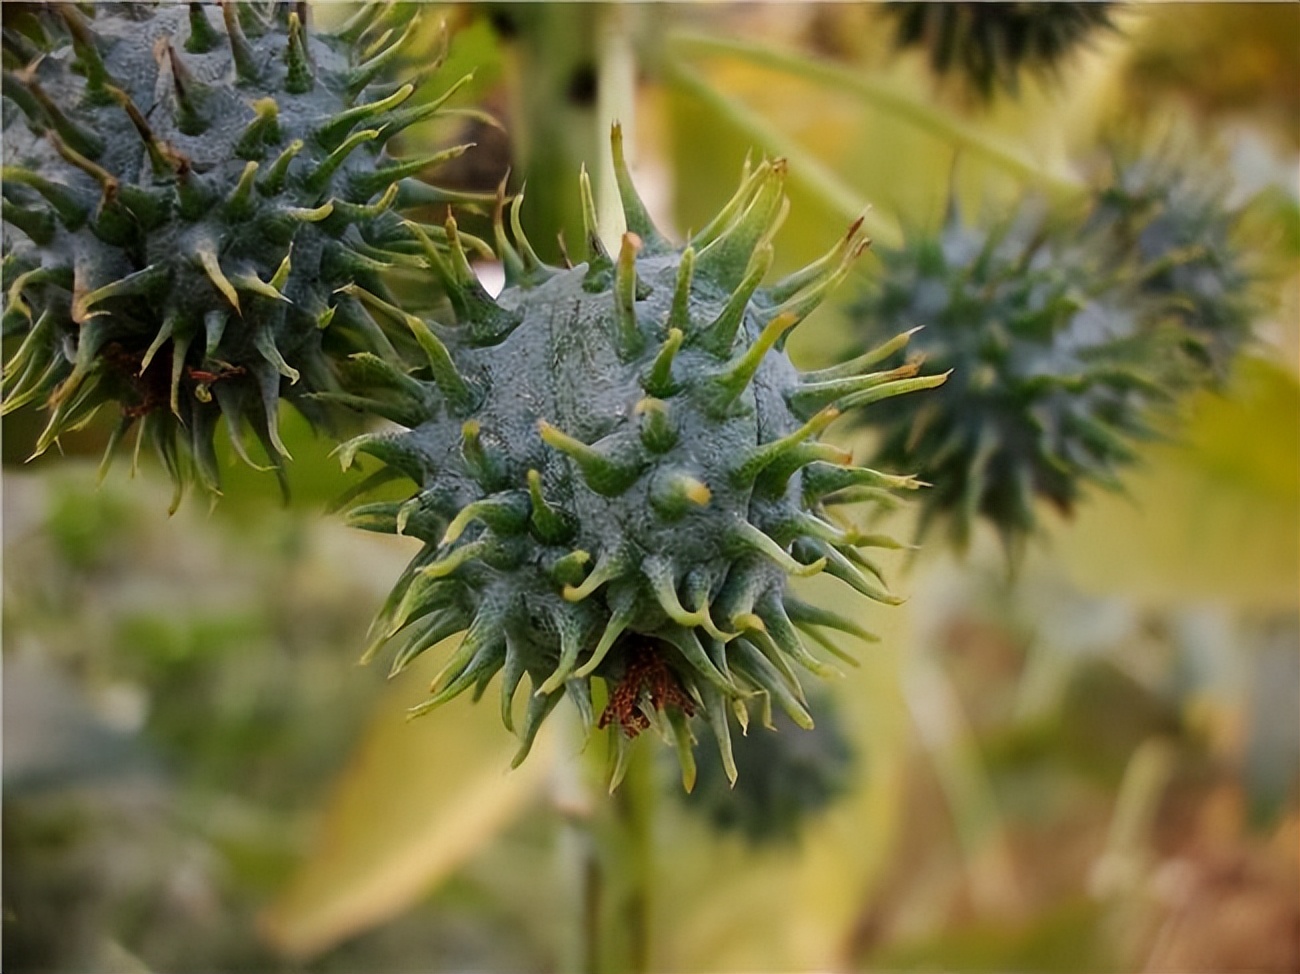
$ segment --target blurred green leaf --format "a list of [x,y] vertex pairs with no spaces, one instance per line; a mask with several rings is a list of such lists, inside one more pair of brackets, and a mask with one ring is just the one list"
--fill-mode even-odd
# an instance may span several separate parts
[[516,743],[502,731],[497,707],[459,700],[413,723],[405,720],[405,709],[419,700],[419,686],[431,679],[443,654],[435,650],[407,671],[392,691],[381,697],[370,725],[325,806],[318,836],[306,860],[263,918],[263,933],[277,949],[295,957],[310,957],[400,913],[429,892],[524,811],[548,775],[551,747],[544,729],[528,761],[517,771],[507,771]]
[[[794,50],[731,38],[681,32],[671,38],[670,44],[685,55],[692,52],[735,57],[786,76],[805,79],[827,90],[859,100],[866,109],[899,119],[906,124],[931,135],[953,147],[987,159],[1028,183],[1038,183],[1050,190],[1068,195],[1080,188],[1076,179],[1068,174],[1053,172],[1012,145],[1005,144],[986,126],[973,125],[896,84],[890,84],[868,76],[862,70],[808,57]],[[889,244],[896,245],[897,241],[886,239]]]
[[1074,521],[1056,530],[1055,548],[1082,586],[1096,591],[1121,592],[1160,604],[1178,604],[1208,599],[1254,608],[1294,607],[1300,594],[1300,384],[1292,372],[1258,358],[1240,361],[1232,384],[1221,394],[1204,394],[1193,406],[1191,420],[1172,443],[1154,446],[1147,452],[1145,465],[1125,480],[1129,496],[1095,494],[1082,508]]

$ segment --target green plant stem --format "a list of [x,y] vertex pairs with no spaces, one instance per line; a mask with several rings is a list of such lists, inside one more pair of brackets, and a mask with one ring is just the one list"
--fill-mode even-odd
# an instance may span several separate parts
[[1150,857],[1151,839],[1156,813],[1173,775],[1178,754],[1172,741],[1159,737],[1152,737],[1143,742],[1134,752],[1127,765],[1116,797],[1105,848],[1094,874],[1095,891],[1104,896],[1121,896],[1142,888]]
[[[596,144],[606,145],[612,123],[618,122],[622,125],[626,158],[634,166],[637,146],[635,120],[636,98],[636,61],[633,42],[634,29],[633,18],[639,13],[634,5],[624,2],[611,2],[600,7],[597,37],[599,55]],[[612,253],[618,253],[621,237],[626,227],[610,154],[602,151],[594,177],[598,217],[601,235],[607,249]]]
[[602,898],[603,879],[594,823],[598,798],[588,779],[586,763],[576,749],[583,733],[577,713],[572,713],[563,724],[562,754],[558,762],[552,792],[552,802],[561,819],[559,860],[561,871],[567,883],[573,923],[562,948],[559,969],[564,974],[596,974],[600,969],[600,905]]
[[620,919],[627,933],[625,970],[630,974],[642,974],[650,970],[650,958],[653,876],[653,829],[656,788],[650,756],[644,748],[632,758],[625,781],[612,798],[611,809],[619,838],[616,846],[622,849],[622,865],[626,868],[628,881],[621,904]]
[[684,56],[692,53],[731,56],[822,84],[838,92],[845,92],[881,111],[892,115],[950,144],[987,159],[1025,182],[1033,183],[1054,194],[1069,196],[1086,189],[1082,182],[1068,175],[1046,169],[1041,164],[993,138],[977,127],[965,124],[951,115],[927,105],[881,82],[864,77],[858,72],[835,65],[812,60],[796,53],[756,43],[687,32],[677,32],[669,36],[667,44],[670,54]]
[[[641,974],[649,970],[653,810],[655,795],[653,769],[643,748],[630,755],[627,773],[617,792],[607,797],[603,789],[593,789],[596,805],[590,836],[592,844],[583,881],[582,920],[587,932],[584,943],[586,970],[592,974]],[[633,42],[638,6],[617,0],[600,7],[597,28],[598,74],[595,142],[605,144],[614,121],[622,125],[625,154],[630,164],[636,165],[636,56]],[[603,151],[594,174],[599,231],[607,249],[617,254],[626,225],[610,154]]]
[[865,199],[814,155],[805,150],[756,112],[719,90],[681,60],[669,57],[664,64],[670,80],[706,104],[719,115],[746,133],[755,143],[774,156],[786,159],[790,164],[790,180],[848,222],[864,216],[864,228],[871,238],[893,248],[903,243],[902,231],[897,222],[873,210]]
[[1168,738],[1151,737],[1136,748],[1127,765],[1117,793],[1104,852],[1094,861],[1089,879],[1092,894],[1109,906],[1105,927],[1108,941],[1119,946],[1118,956],[1138,956],[1141,946],[1151,935],[1153,915],[1163,911],[1158,907],[1152,910],[1151,873],[1156,857],[1152,843],[1156,815],[1176,770],[1178,756],[1175,743]]
[[522,218],[542,259],[555,264],[561,262],[561,238],[565,249],[580,261],[587,251],[581,235],[582,212],[577,175],[580,164],[589,164],[607,155],[608,131],[597,136],[597,105],[587,97],[575,97],[574,89],[599,62],[596,35],[597,20],[585,4],[522,3],[510,5],[518,30],[508,78],[512,117],[519,120],[510,133],[521,175],[532,190],[525,195]]
[[603,884],[599,858],[592,850],[588,850],[582,861],[580,912],[581,934],[580,952],[581,970],[584,974],[597,974],[601,969],[601,905],[603,894]]
[[558,968],[566,974],[646,974],[653,960],[654,830],[658,787],[651,748],[633,748],[622,783],[611,796],[605,784],[609,742],[601,733],[580,753],[578,749],[583,732],[574,714],[561,746],[569,756],[561,758],[552,789],[552,802],[561,819],[559,861],[567,893],[570,920]]

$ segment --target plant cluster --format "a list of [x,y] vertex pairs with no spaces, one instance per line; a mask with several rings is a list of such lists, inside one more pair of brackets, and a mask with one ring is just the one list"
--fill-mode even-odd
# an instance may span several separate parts
[[[1013,548],[1033,529],[1038,498],[1069,512],[1087,481],[1111,483],[1172,393],[1222,373],[1249,330],[1248,273],[1234,242],[1236,217],[1199,177],[1166,162],[1120,162],[1079,229],[1029,203],[989,228],[970,225],[954,206],[941,230],[883,254],[884,274],[855,304],[862,354],[843,364],[801,375],[783,351],[786,337],[842,280],[865,245],[859,220],[823,259],[766,287],[774,235],[786,212],[783,160],[747,164],[739,191],[680,249],[659,234],[632,184],[614,127],[614,169],[628,229],[616,255],[602,245],[588,177],[580,181],[588,254],[578,267],[544,264],[522,231],[522,195],[498,198],[494,235],[508,286],[493,299],[475,276],[470,254],[494,251],[456,226],[417,223],[410,209],[468,199],[413,178],[467,147],[403,159],[388,148],[403,129],[440,115],[461,81],[431,99],[418,94],[441,55],[405,82],[387,80],[420,28],[419,5],[365,3],[333,33],[309,33],[305,3],[17,4],[5,8],[4,333],[18,347],[4,368],[4,411],[39,402],[51,411],[38,453],[112,403],[121,411],[105,460],[132,427],[156,448],[180,491],[191,478],[217,493],[216,428],[225,420],[235,450],[251,463],[242,434],[251,425],[277,472],[287,454],[276,425],[282,399],[319,421],[337,403],[404,428],[364,434],[340,447],[345,466],[364,453],[384,464],[357,491],[404,477],[416,485],[409,499],[364,504],[349,515],[357,526],[415,537],[424,544],[379,614],[367,658],[395,640],[394,673],[451,636],[465,633],[417,714],[500,677],[502,721],[513,729],[517,688],[529,678],[518,763],[549,712],[567,695],[590,728],[612,727],[618,781],[631,739],[651,725],[676,744],[688,788],[694,777],[692,716],[710,724],[728,780],[736,780],[730,724],[777,708],[798,726],[812,727],[796,668],[826,673],[799,633],[861,632],[852,620],[794,598],[786,578],[826,572],[877,602],[895,603],[867,549],[897,546],[835,519],[833,507],[922,486],[916,478],[853,466],[848,452],[818,439],[841,414],[861,408],[880,436],[872,464],[893,471],[918,466],[926,480],[923,525],[944,514],[963,544],[976,517],[989,518]],[[961,59],[982,92],[1054,61],[1109,19],[1107,5],[896,4],[901,43],[930,39],[937,71]],[[417,275],[423,316],[389,287],[394,269]],[[592,677],[607,689],[604,712],[594,712]]]
[[1156,312],[1180,325],[1186,355],[1207,369],[1215,382],[1225,378],[1236,355],[1250,340],[1251,322],[1259,310],[1255,295],[1262,272],[1243,239],[1243,210],[1228,203],[1228,184],[1221,174],[1212,173],[1204,163],[1192,164],[1180,160],[1173,145],[1145,153],[1113,151],[1109,176],[1096,191],[1085,232],[1102,234],[1112,252],[1116,269],[1133,274],[1142,296],[1156,305]]

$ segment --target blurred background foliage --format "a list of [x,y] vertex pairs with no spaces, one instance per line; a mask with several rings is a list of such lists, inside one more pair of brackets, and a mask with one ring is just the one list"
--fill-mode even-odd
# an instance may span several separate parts
[[[65,438],[62,454],[23,464],[43,417],[24,409],[4,419],[4,950],[11,971],[1082,970],[1292,971],[1300,967],[1300,720],[1300,383],[1300,201],[1300,7],[1280,4],[1111,5],[1110,24],[1048,73],[1020,73],[1015,95],[933,73],[925,50],[895,48],[896,15],[875,4],[625,5],[472,3],[444,8],[454,39],[445,78],[476,71],[461,97],[503,122],[409,131],[408,142],[475,141],[454,175],[465,188],[527,187],[524,221],[548,259],[578,246],[577,167],[584,162],[607,188],[604,132],[611,116],[623,118],[639,182],[662,226],[679,233],[700,225],[730,193],[746,152],[787,157],[793,210],[777,241],[778,274],[818,256],[866,203],[878,247],[939,226],[951,194],[971,213],[1000,213],[1027,191],[1066,201],[1102,166],[1114,138],[1150,145],[1171,133],[1230,176],[1247,246],[1261,268],[1254,341],[1218,389],[1194,395],[1113,492],[1090,488],[1070,520],[1052,511],[1012,572],[991,531],[977,531],[963,557],[934,540],[888,565],[906,606],[881,610],[814,578],[805,596],[853,612],[880,642],[847,641],[861,665],[817,690],[833,713],[807,741],[783,727],[731,794],[702,772],[697,794],[682,802],[670,755],[641,746],[623,789],[603,800],[603,747],[551,726],[522,770],[505,773],[513,744],[491,709],[459,700],[417,724],[402,719],[439,662],[431,658],[386,686],[382,666],[355,668],[369,619],[413,550],[402,540],[347,530],[325,508],[365,473],[340,473],[329,443],[286,414],[291,500],[282,507],[266,474],[235,469],[211,513],[193,501],[168,520],[166,479],[147,461],[95,488],[94,463],[111,423]],[[868,255],[830,306],[794,336],[790,353],[803,366],[829,365],[856,345],[844,309],[881,264]],[[879,527],[908,538],[917,512],[901,505]],[[848,432],[842,443],[861,454],[871,434]],[[347,10],[317,5],[326,23]]]

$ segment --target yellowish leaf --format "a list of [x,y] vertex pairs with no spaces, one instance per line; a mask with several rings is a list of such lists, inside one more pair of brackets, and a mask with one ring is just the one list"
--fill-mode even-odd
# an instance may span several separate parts
[[1166,605],[1208,599],[1251,608],[1276,609],[1294,606],[1300,596],[1300,386],[1291,372],[1262,360],[1241,361],[1231,387],[1222,394],[1204,394],[1195,405],[1191,421],[1174,443],[1147,450],[1144,465],[1125,480],[1129,497],[1097,493],[1081,506],[1077,517],[1059,530],[1055,545],[1079,583],[1094,591],[1119,592]]
[[518,743],[502,728],[497,707],[485,701],[477,705],[462,697],[428,716],[408,722],[404,711],[420,701],[420,693],[446,654],[441,648],[432,650],[403,674],[392,690],[381,697],[372,722],[340,778],[327,805],[314,847],[292,880],[262,918],[262,933],[277,950],[304,959],[400,914],[485,846],[526,808],[547,776],[551,761],[550,737],[545,726],[528,760],[516,771],[507,770]]

